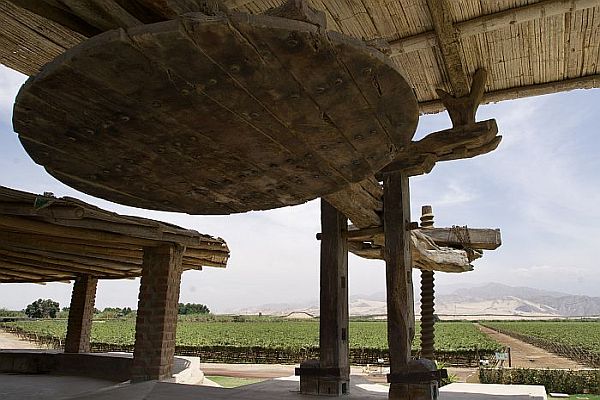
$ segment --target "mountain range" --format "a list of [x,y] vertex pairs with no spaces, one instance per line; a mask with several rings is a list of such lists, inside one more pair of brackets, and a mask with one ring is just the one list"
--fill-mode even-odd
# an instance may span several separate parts
[[[497,283],[488,283],[479,285],[455,287],[450,290],[446,288],[436,288],[435,313],[442,319],[531,319],[587,317],[600,316],[600,297],[593,297],[581,295],[575,295],[526,287],[515,287]],[[385,317],[386,313],[385,294],[380,292],[369,295],[350,296],[349,304],[351,316],[378,316]],[[314,303],[299,304],[270,304],[233,310],[237,314],[287,315],[300,312],[316,316],[319,312],[318,304]],[[418,316],[420,306],[418,297],[415,302],[415,312]]]

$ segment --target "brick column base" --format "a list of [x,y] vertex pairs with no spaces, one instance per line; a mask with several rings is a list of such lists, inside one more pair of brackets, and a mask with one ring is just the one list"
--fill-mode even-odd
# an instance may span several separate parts
[[65,353],[81,353],[90,351],[90,337],[95,300],[97,283],[97,278],[87,275],[76,278],[74,283],[69,311],[67,332],[65,342]]
[[131,377],[131,381],[160,380],[171,378],[174,358],[176,329],[180,283],[182,268],[183,247],[176,245],[163,245],[158,247],[150,247],[144,248],[143,266],[136,323],[136,336]]

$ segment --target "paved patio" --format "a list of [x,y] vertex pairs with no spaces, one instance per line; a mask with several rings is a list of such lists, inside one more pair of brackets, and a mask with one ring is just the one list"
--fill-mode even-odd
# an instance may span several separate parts
[[[228,399],[251,400],[307,399],[314,399],[315,396],[300,395],[297,377],[280,378],[232,389],[151,381],[135,384],[117,383],[95,379],[69,376],[0,374],[0,398],[5,400],[50,399],[71,399],[108,400],[124,399],[131,400],[166,400],[175,398],[179,400],[224,400]],[[544,388],[540,386],[506,385],[488,385],[457,383],[442,388],[440,392],[440,400],[547,400]],[[387,399],[387,387],[379,384],[373,384],[364,377],[352,375],[351,392],[343,399]]]

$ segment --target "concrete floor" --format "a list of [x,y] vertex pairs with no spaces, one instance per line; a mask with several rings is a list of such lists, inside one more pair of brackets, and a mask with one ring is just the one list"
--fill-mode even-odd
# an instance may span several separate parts
[[[315,396],[305,396],[298,393],[299,384],[296,377],[280,378],[233,389],[178,384],[152,381],[136,384],[116,384],[112,382],[78,377],[47,375],[28,375],[0,374],[0,398],[4,400],[52,399],[93,400],[115,400],[119,399],[136,400],[224,400],[228,399],[239,400],[315,399]],[[440,390],[440,400],[547,400],[544,388],[539,386],[529,386],[485,385],[460,383],[446,386]],[[387,390],[385,386],[372,383],[362,376],[352,376],[351,391],[344,399],[387,399]]]

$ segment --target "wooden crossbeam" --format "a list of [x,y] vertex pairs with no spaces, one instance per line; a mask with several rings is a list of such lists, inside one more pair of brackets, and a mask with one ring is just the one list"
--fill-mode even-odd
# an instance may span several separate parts
[[33,253],[28,251],[17,251],[0,248],[0,254],[2,258],[25,264],[34,266],[39,265],[43,267],[48,264],[52,265],[56,268],[62,269],[79,273],[122,275],[129,273],[133,270],[141,268],[132,264],[130,268],[117,268],[113,265],[111,266],[91,264],[87,264],[72,260],[68,260],[61,258],[55,258],[48,254]]
[[410,143],[401,150],[394,161],[382,169],[381,173],[402,170],[410,176],[418,175],[430,172],[437,162],[441,161],[470,158],[493,151],[499,144],[502,137],[497,135],[498,129],[495,119],[482,122],[459,126],[449,129],[433,133],[418,141]]
[[[488,228],[448,227],[439,227],[434,228],[421,228],[413,230],[421,232],[439,246],[448,247],[461,248],[466,245],[471,248],[482,250],[493,250],[498,248],[502,243],[500,230]],[[366,229],[356,229],[351,225],[346,235],[348,242],[372,242],[375,244],[384,244],[384,236],[383,227],[370,228]],[[457,235],[462,234],[469,239],[469,243],[464,243]]]
[[[600,0],[576,0],[572,1],[558,0],[546,0],[519,7],[512,8],[499,12],[480,16],[472,19],[459,22],[453,25],[460,38],[494,31],[505,28],[512,25],[563,14],[600,6]],[[430,48],[438,45],[436,31],[427,31],[425,32],[391,41],[389,42],[390,48],[390,56],[394,57],[404,53]]]
[[[522,86],[488,92],[484,93],[481,104],[496,102],[549,94],[578,89],[591,89],[600,87],[600,74],[593,74],[587,76],[545,83]],[[437,113],[444,110],[445,106],[441,100],[433,100],[419,103],[419,107],[420,113],[425,114]]]
[[322,197],[329,203],[345,215],[356,225],[362,227],[378,226],[382,225],[380,214],[383,208],[382,195],[383,197],[383,189],[374,176],[359,183],[349,184],[344,190]]

